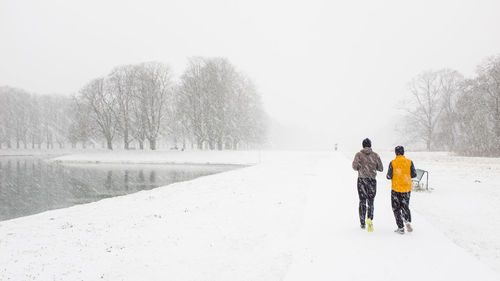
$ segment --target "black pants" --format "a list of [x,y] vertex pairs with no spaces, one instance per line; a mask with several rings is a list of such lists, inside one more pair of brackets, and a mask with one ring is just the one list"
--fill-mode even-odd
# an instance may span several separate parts
[[403,223],[403,219],[408,222],[411,222],[411,215],[409,207],[410,198],[411,192],[403,193],[397,192],[393,190],[391,192],[391,201],[392,207],[398,228],[402,228],[404,227]]
[[377,183],[375,179],[367,178],[358,178],[357,185],[358,189],[359,201],[359,216],[361,225],[365,225],[365,215],[369,219],[373,220],[374,208],[374,200],[376,193],[376,187]]

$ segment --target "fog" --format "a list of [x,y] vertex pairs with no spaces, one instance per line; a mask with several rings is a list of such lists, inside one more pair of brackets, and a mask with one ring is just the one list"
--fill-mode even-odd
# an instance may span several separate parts
[[394,126],[398,121],[402,100],[408,92],[407,83],[425,69],[455,68],[466,76],[473,75],[478,64],[487,57],[500,53],[500,39],[498,35],[500,3],[496,1],[425,1],[412,2],[394,1],[118,1],[24,1],[2,0],[0,11],[0,84],[23,88],[29,91],[43,94],[56,93],[68,95],[78,92],[90,79],[107,74],[114,66],[145,61],[161,61],[171,65],[176,75],[180,75],[187,65],[188,58],[195,56],[220,56],[228,59],[255,81],[263,99],[265,109],[272,119],[270,141],[274,147],[326,149],[338,143],[341,148],[357,148],[364,137],[371,137],[374,147],[385,148],[401,142]]

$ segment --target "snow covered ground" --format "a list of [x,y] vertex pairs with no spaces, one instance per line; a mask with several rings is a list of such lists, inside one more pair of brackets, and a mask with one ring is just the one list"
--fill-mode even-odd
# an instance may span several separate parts
[[[399,277],[408,280],[500,280],[498,239],[499,229],[492,227],[483,232],[483,225],[499,225],[491,221],[500,208],[498,201],[499,161],[479,158],[472,163],[443,155],[408,154],[418,166],[431,171],[431,186],[436,189],[430,193],[414,192],[412,199],[415,232],[399,236],[392,232],[395,227],[389,200],[389,183],[380,174],[375,210],[375,232],[369,233],[359,230],[357,214],[356,174],[350,169],[351,155],[323,152],[249,152],[242,162],[259,164],[254,166],[188,181],[130,195],[7,221],[0,222],[0,280],[368,280],[392,280]],[[211,156],[168,156],[168,162],[205,158],[199,163],[229,161],[234,164],[241,156]],[[66,156],[58,161],[106,162],[106,157],[116,162],[126,162],[128,157],[95,154],[93,159],[83,156]],[[160,157],[152,159],[138,153],[134,161],[161,162]],[[385,166],[393,156],[382,157]],[[470,249],[471,245],[482,243],[486,246]],[[472,168],[467,173],[462,170],[462,165]],[[470,188],[475,183],[479,196]],[[458,190],[464,194],[457,195],[456,186],[463,184]]]

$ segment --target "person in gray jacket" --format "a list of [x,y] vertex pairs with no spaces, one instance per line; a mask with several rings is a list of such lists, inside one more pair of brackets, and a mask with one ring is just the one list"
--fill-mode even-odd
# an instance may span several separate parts
[[[382,172],[383,170],[383,166],[379,155],[371,149],[371,140],[367,138],[362,141],[363,149],[355,155],[352,165],[353,170],[358,171],[358,177],[357,184],[359,199],[359,210],[360,226],[364,230],[367,224],[369,232],[373,231],[374,201],[376,193],[376,184],[377,186],[376,177],[377,171]],[[366,218],[366,224],[365,221],[365,216]]]

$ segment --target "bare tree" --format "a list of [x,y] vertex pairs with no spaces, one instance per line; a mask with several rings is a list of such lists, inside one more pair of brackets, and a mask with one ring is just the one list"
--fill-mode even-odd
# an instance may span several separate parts
[[41,108],[42,112],[41,125],[42,130],[43,140],[47,149],[51,149],[54,148],[54,123],[56,119],[55,114],[56,114],[55,109],[54,103],[51,96],[44,96],[41,100]]
[[443,110],[442,103],[442,82],[439,71],[426,71],[419,75],[410,82],[409,87],[411,94],[411,98],[407,103],[411,106],[406,110],[409,114],[408,121],[415,133],[415,137],[422,139],[425,143],[427,151],[430,151],[434,142],[436,126]]
[[206,93],[204,89],[204,82],[202,74],[205,63],[203,58],[197,57],[189,60],[187,68],[181,77],[180,87],[176,93],[176,102],[177,114],[182,121],[182,126],[186,131],[190,131],[193,136],[198,149],[203,149],[203,144],[208,138],[204,123],[207,122],[203,107],[207,100]]
[[479,79],[468,79],[464,84],[462,93],[456,105],[458,129],[456,151],[466,155],[491,155],[492,150],[495,146],[496,141],[492,136],[492,132],[493,124],[490,118],[484,118],[489,115],[487,114],[488,100],[481,88]]
[[224,139],[229,136],[230,112],[230,102],[234,97],[238,75],[234,67],[227,59],[221,58],[212,58],[206,60],[206,67],[207,82],[205,86],[209,97],[209,103],[206,107],[209,113],[210,119],[208,134],[211,149],[217,147],[218,151],[223,149]]
[[2,141],[6,144],[7,148],[12,148],[12,141],[16,133],[16,123],[13,117],[17,115],[15,105],[16,100],[14,91],[16,89],[9,87],[5,86],[0,88],[0,106],[1,108],[0,113],[2,116],[2,120],[1,124],[2,130]]
[[40,148],[43,141],[43,138],[41,126],[41,118],[42,120],[40,105],[40,97],[36,96],[37,95],[32,95],[31,99],[29,117],[29,135],[31,142],[32,149],[36,147]]
[[174,110],[173,119],[170,125],[173,141],[176,148],[179,141],[180,141],[182,146],[182,150],[186,149],[188,141],[193,139],[193,136],[191,128],[191,121],[188,116],[189,112],[186,107],[183,101],[185,97],[182,92],[182,86],[176,86],[174,89]]
[[489,116],[491,116],[493,120],[494,124],[493,128],[499,147],[500,145],[500,56],[488,58],[483,64],[478,67],[478,74],[479,86],[487,95],[488,103],[487,107],[489,112]]
[[237,71],[235,67],[225,58],[198,58],[190,59],[189,65],[181,78],[181,84],[178,92],[177,109],[183,117],[182,122],[184,128],[190,128],[198,148],[202,148],[204,143],[208,144],[209,149],[237,148],[240,142],[255,143],[261,142],[264,138],[265,132],[265,120],[259,95],[253,82],[243,74]]
[[98,78],[93,80],[83,87],[79,94],[78,99],[84,104],[89,107],[91,115],[90,116],[93,122],[97,124],[101,134],[105,138],[107,147],[109,149],[113,149],[113,139],[117,131],[116,120],[117,104],[116,97],[106,90],[104,78]]
[[86,148],[87,144],[91,141],[92,137],[96,135],[96,131],[98,131],[97,124],[93,121],[92,117],[92,110],[88,104],[84,102],[79,100],[77,96],[74,96],[70,108],[70,114],[71,122],[68,134],[68,138],[73,147],[76,147],[77,143],[81,143],[82,148]]
[[55,132],[55,139],[59,146],[59,148],[64,148],[68,140],[68,132],[70,127],[71,121],[69,117],[70,115],[70,107],[71,99],[70,97],[58,95],[59,96],[54,96],[53,100],[56,106],[56,113],[54,122],[55,122],[54,128]]
[[151,150],[157,149],[157,141],[160,136],[163,122],[167,121],[167,118],[173,114],[172,108],[174,100],[173,97],[173,84],[171,78],[171,73],[170,69],[167,65],[157,62],[149,62],[138,65],[137,73],[138,83],[138,90],[136,94],[140,110],[143,114],[140,115]]
[[15,133],[16,148],[20,148],[22,142],[25,149],[27,147],[27,141],[29,125],[29,103],[30,95],[23,90],[19,89],[12,89],[14,96],[13,104],[9,105],[14,109],[12,117],[14,119]]
[[136,99],[134,99],[132,103],[133,118],[131,120],[131,126],[133,129],[133,133],[134,139],[138,142],[139,146],[139,147],[142,151],[144,148],[144,141],[145,143],[147,133],[146,132],[146,114],[147,113],[142,110],[143,107],[140,101]]
[[107,85],[110,91],[115,95],[118,106],[117,119],[119,127],[119,131],[123,138],[124,148],[129,149],[130,142],[132,141],[131,135],[133,134],[131,126],[132,124],[132,105],[135,89],[137,86],[137,67],[130,65],[126,65],[117,67],[112,71],[107,80]]
[[162,137],[165,143],[173,142],[176,147],[181,140],[183,150],[189,143],[196,144],[199,149],[206,147],[219,150],[231,148],[236,149],[242,143],[256,143],[261,142],[265,133],[265,117],[258,92],[251,79],[241,73],[225,58],[191,58],[187,69],[182,76],[180,85],[173,85],[170,68],[166,65],[158,62],[152,62],[117,67],[108,76],[94,79],[82,87],[78,94],[71,98],[53,95],[30,95],[24,90],[0,86],[0,149],[4,143],[10,148],[13,142],[17,148],[31,144],[31,148],[41,148],[43,142],[49,150],[53,148],[55,143],[62,149],[68,142],[75,148],[79,142],[85,148],[87,144],[94,144],[101,141],[109,149],[113,149],[113,141],[117,135],[123,136],[124,149],[129,149],[130,144],[134,138],[142,150],[147,139],[151,150],[157,149],[159,141]]
[[466,79],[456,71],[445,69],[438,71],[427,71],[416,77],[410,84],[410,89],[412,96],[409,106],[404,133],[416,139],[420,137],[426,144],[428,150],[439,148],[456,151],[468,155],[478,155],[493,156],[500,155],[500,56],[488,58],[485,62],[478,66],[476,78]]
[[499,107],[500,99],[500,57],[493,57],[488,59],[478,67],[478,76],[473,79],[469,79],[457,105],[458,118],[461,130],[459,142],[459,152],[469,155],[500,156],[500,111]]
[[436,145],[443,149],[450,151],[454,150],[456,144],[457,126],[457,119],[456,104],[462,89],[464,81],[464,76],[457,71],[449,69],[444,69],[437,72],[440,80],[441,102],[442,112],[437,125],[435,146]]
[[241,141],[248,143],[259,144],[265,141],[265,138],[267,130],[267,118],[264,112],[260,96],[255,85],[252,80],[242,73],[239,73],[233,86],[233,94],[231,95],[228,114],[230,122],[228,122],[229,139],[233,142],[230,144],[230,148],[237,149]]
[[14,140],[16,148],[27,148],[30,142],[32,149],[36,147],[41,148],[42,143],[46,143],[48,148],[53,148],[53,140],[57,141],[62,148],[67,140],[68,133],[69,119],[67,118],[70,101],[68,97],[48,95],[40,96],[33,94],[28,94],[25,90],[7,87],[0,87],[0,105],[1,109],[0,118],[4,121],[0,123],[1,142],[5,142],[10,149],[12,146],[11,141]]

